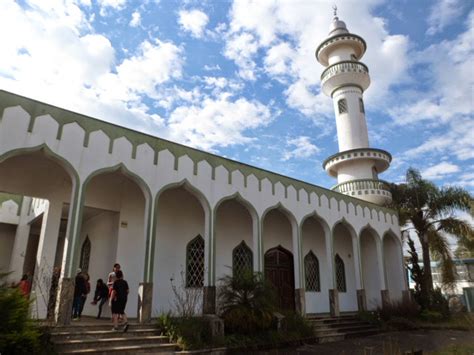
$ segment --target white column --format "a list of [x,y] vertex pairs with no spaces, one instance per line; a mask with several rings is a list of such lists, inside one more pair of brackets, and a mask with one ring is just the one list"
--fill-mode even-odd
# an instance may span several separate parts
[[34,289],[36,300],[33,309],[33,314],[40,319],[46,318],[52,272],[53,270],[56,250],[60,226],[62,210],[62,201],[53,199],[48,202],[48,207],[45,211],[43,217],[36,258],[36,264],[34,276]]
[[329,279],[328,289],[336,289],[335,275],[334,268],[334,264],[333,243],[333,239],[331,235],[331,232],[326,232],[325,230],[325,243],[327,259],[327,264]]
[[353,254],[354,262],[354,271],[355,276],[356,290],[363,289],[361,274],[360,252],[359,243],[359,238],[355,237],[352,237]]
[[28,222],[28,213],[31,197],[24,197],[20,214],[20,218],[17,227],[15,235],[14,244],[10,261],[9,271],[11,272],[8,276],[9,281],[14,282],[18,282],[21,278],[23,273],[23,269],[30,230],[30,225]]
[[386,282],[385,265],[383,257],[383,252],[382,245],[383,241],[379,241],[376,245],[377,249],[377,256],[379,268],[378,273],[379,274],[380,286],[381,290],[385,290],[386,288]]

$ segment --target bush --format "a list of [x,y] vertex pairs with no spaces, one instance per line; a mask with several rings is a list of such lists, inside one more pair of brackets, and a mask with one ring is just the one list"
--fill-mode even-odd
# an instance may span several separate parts
[[236,276],[226,276],[220,279],[221,284],[219,288],[219,303],[221,310],[221,316],[224,320],[226,332],[240,334],[252,334],[270,329],[272,325],[273,313],[275,309],[276,300],[275,293],[271,285],[266,281],[261,273],[254,273],[250,271],[245,271]]
[[450,314],[449,307],[449,303],[447,299],[442,295],[441,289],[437,288],[437,289],[433,290],[430,295],[430,307],[427,309],[430,311],[440,313],[443,320],[444,319],[449,318]]
[[185,350],[205,348],[212,345],[213,340],[211,334],[210,326],[208,322],[205,318],[197,317],[189,317],[185,318],[171,317],[170,314],[163,314],[158,319],[158,328],[162,334],[170,337],[171,341],[177,342],[180,347]]
[[359,311],[358,314],[359,319],[362,321],[372,324],[379,326],[381,322],[380,316],[378,312],[363,311]]
[[440,312],[427,310],[423,310],[420,314],[419,318],[424,321],[431,322],[439,322],[443,320],[444,319],[443,315]]
[[313,328],[309,322],[305,318],[299,314],[295,312],[282,312],[285,317],[282,321],[281,330],[285,332],[290,338],[306,338],[314,336],[314,332]]
[[23,296],[19,289],[9,287],[3,282],[7,275],[5,274],[0,274],[0,354],[39,354],[47,350],[41,344],[41,333],[34,321],[29,318],[29,313],[30,301]]

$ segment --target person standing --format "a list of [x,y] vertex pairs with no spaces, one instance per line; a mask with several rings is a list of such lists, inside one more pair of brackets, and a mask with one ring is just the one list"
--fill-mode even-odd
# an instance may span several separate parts
[[82,313],[87,297],[87,296],[90,292],[90,288],[91,289],[89,280],[90,280],[89,274],[86,272],[85,271],[82,275],[84,279],[84,283],[86,292],[82,295],[81,300],[80,312],[79,316],[79,318]]
[[85,280],[81,272],[81,270],[79,267],[75,280],[74,296],[73,307],[73,320],[79,320],[81,316],[82,310],[82,303],[83,297],[87,297],[87,289]]
[[118,321],[120,316],[122,317],[124,324],[123,331],[126,332],[129,326],[126,315],[125,311],[129,290],[128,282],[123,279],[123,274],[121,270],[117,270],[115,274],[116,274],[116,279],[114,283],[113,282],[112,293],[110,299],[110,303],[112,311],[113,330],[118,330]]
[[28,275],[26,274],[24,274],[21,279],[18,285],[18,287],[25,298],[29,299],[30,290],[31,286],[29,281],[28,279]]
[[121,270],[121,268],[120,264],[116,263],[115,263],[113,267],[113,271],[109,273],[107,283],[107,285],[109,289],[109,297],[110,297],[112,290],[114,282],[116,279],[116,272],[120,270]]
[[107,286],[103,281],[102,279],[98,279],[96,286],[94,297],[92,304],[96,305],[99,302],[97,319],[100,319],[102,311],[102,308],[105,303],[108,299],[109,295],[109,290]]

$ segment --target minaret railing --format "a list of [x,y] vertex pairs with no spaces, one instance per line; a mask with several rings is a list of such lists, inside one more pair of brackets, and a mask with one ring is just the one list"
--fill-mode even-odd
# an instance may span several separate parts
[[353,61],[341,61],[330,66],[323,71],[321,75],[321,81],[324,82],[331,77],[342,73],[349,72],[356,72],[368,74],[369,70],[367,66],[361,62]]

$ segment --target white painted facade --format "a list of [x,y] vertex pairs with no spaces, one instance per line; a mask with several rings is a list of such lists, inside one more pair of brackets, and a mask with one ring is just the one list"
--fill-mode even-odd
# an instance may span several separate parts
[[[151,288],[151,316],[173,309],[173,293],[170,280],[179,285],[182,273],[187,278],[187,246],[200,235],[204,241],[203,285],[205,290],[217,286],[221,277],[231,272],[234,249],[243,242],[252,251],[253,271],[266,273],[266,255],[277,247],[291,257],[296,309],[303,313],[336,314],[381,306],[382,293],[389,289],[391,300],[400,299],[406,287],[403,270],[400,232],[395,212],[369,202],[137,132],[0,90],[0,192],[36,197],[38,208],[25,209],[26,196],[20,213],[10,198],[5,198],[0,209],[0,228],[0,232],[2,255],[10,254],[9,262],[3,262],[2,267],[14,271],[12,278],[17,279],[33,257],[37,269],[61,267],[61,280],[73,279],[81,261],[81,249],[87,237],[91,246],[88,268],[92,289],[98,278],[105,279],[115,262],[119,262],[131,289],[126,311],[132,315],[145,311],[138,304],[142,286]],[[311,251],[319,262],[319,290],[306,291],[305,257]],[[364,177],[360,171],[367,171],[367,158],[354,165],[358,158],[337,170],[349,177]],[[365,119],[361,114],[360,134],[346,140],[351,147],[367,147]],[[335,262],[336,253],[344,261],[346,290],[338,292]],[[353,46],[342,46],[329,56],[330,63],[346,58]],[[208,312],[209,297],[216,299],[212,292],[205,292],[200,311]],[[46,317],[46,305],[38,298],[38,317]],[[90,295],[83,314],[94,315],[96,310],[90,303]],[[358,302],[358,295],[365,290],[368,303]],[[331,306],[330,297],[332,291],[338,298],[338,305]],[[68,300],[62,294],[59,305]]]

